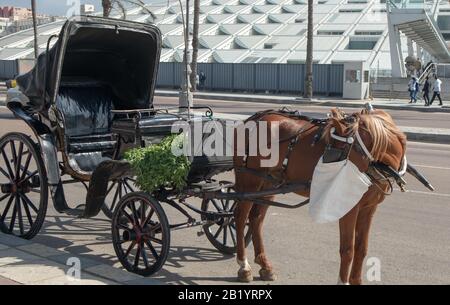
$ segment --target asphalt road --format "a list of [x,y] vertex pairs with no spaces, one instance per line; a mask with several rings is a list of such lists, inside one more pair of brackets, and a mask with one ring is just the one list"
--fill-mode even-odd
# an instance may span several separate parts
[[[436,192],[430,193],[411,177],[407,177],[409,191],[405,193],[395,192],[383,202],[377,211],[372,229],[368,256],[380,259],[381,265],[381,282],[364,282],[368,284],[450,284],[450,189],[448,185],[450,178],[450,145],[408,143],[408,159],[430,179],[436,188]],[[294,211],[271,207],[265,226],[265,238],[267,251],[280,277],[275,284],[336,284],[339,263],[338,246],[338,223],[324,224],[314,224],[308,216],[307,206]],[[216,251],[204,236],[197,236],[198,227],[184,230],[172,232],[171,252],[165,267],[153,277],[166,283],[187,284],[235,284],[235,278],[238,267],[233,256],[225,256]],[[119,266],[111,243],[110,222],[102,215],[93,219],[75,219],[71,217],[57,214],[50,203],[46,225],[34,241],[109,264]],[[13,119],[3,110],[0,114],[0,135],[10,131],[19,131],[30,133],[24,123]],[[74,207],[84,202],[86,192],[81,185],[71,185],[66,187],[66,196],[70,205]],[[239,113],[254,112],[251,105],[235,105],[232,110]],[[405,111],[406,122],[415,122],[415,118],[426,114]],[[301,198],[294,195],[286,195],[278,199],[288,202],[298,202]],[[181,220],[172,208],[166,208],[170,221]],[[323,113],[323,109],[308,109],[308,111]],[[250,245],[248,257],[252,258],[253,249]],[[257,275],[257,266],[252,263],[255,276]],[[443,123],[434,119],[435,124]],[[256,285],[264,282],[255,281]]]
[[[310,106],[295,104],[254,103],[244,102],[209,100],[199,99],[194,102],[196,106],[207,105],[211,107],[214,111],[224,113],[237,113],[250,115],[260,110],[269,109],[279,109],[284,106],[287,106],[292,109],[298,110],[306,115],[324,117],[331,107]],[[446,128],[450,129],[450,113],[427,112],[423,112],[399,110],[385,110],[392,115],[398,126],[421,127],[442,128]],[[178,98],[157,96],[155,99],[155,107],[174,106],[178,105]],[[358,111],[361,109],[351,108],[346,108],[345,111],[350,112]]]

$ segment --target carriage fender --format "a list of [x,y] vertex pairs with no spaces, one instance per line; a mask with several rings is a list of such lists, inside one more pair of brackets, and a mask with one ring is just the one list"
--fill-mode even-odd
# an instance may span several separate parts
[[57,185],[61,180],[59,169],[59,165],[57,155],[57,151],[53,134],[43,134],[39,136],[40,146],[41,144],[42,154],[43,158],[47,172],[48,182],[51,185]]

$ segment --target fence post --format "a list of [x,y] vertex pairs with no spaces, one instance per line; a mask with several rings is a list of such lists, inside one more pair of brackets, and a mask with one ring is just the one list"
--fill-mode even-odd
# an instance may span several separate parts
[[234,92],[235,91],[234,84],[234,74],[235,64],[233,63],[231,63],[231,69],[232,79],[231,92]]
[[256,63],[253,63],[252,65],[253,81],[253,93],[256,93]]
[[332,66],[330,64],[327,69],[328,70],[327,73],[327,96],[330,96],[330,92],[331,78],[331,71]]

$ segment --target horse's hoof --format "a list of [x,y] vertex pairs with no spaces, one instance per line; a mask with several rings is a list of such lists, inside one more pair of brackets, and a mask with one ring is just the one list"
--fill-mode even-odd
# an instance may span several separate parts
[[239,269],[238,274],[238,280],[241,282],[249,283],[249,282],[253,281],[253,276],[251,270]]
[[259,272],[261,280],[266,281],[275,281],[277,278],[276,274],[271,270],[265,269],[260,269]]

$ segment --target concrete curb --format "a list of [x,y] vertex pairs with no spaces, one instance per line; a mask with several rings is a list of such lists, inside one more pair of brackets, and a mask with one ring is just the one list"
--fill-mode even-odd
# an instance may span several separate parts
[[[206,93],[201,92],[197,93],[194,93],[194,98],[201,99],[247,102],[265,103],[284,104],[301,104],[311,106],[342,107],[340,108],[361,108],[368,101],[355,102],[350,100],[346,101],[332,101],[324,99],[308,99],[285,96],[274,96],[254,95],[218,93]],[[450,113],[450,107],[446,106],[442,107],[428,107],[413,105],[389,105],[377,103],[376,101],[372,101],[372,103],[375,108],[387,110],[403,110],[425,112]],[[154,95],[164,97],[178,97],[179,93],[175,91],[156,90]]]
[[[0,282],[6,284],[11,284],[15,283],[33,285],[59,285],[63,284],[74,285],[161,285],[164,283],[151,278],[146,278],[109,265],[104,264],[81,255],[77,255],[13,236],[0,233]],[[73,262],[74,258],[79,260],[81,270],[80,271],[81,279],[75,279],[68,276],[70,269],[74,266]]]
[[[450,129],[434,128],[425,128],[402,126],[398,126],[406,135],[408,140],[411,141],[424,142],[442,144],[450,144]],[[218,118],[232,120],[244,120],[249,116],[245,115],[233,114],[215,113],[214,116]]]

